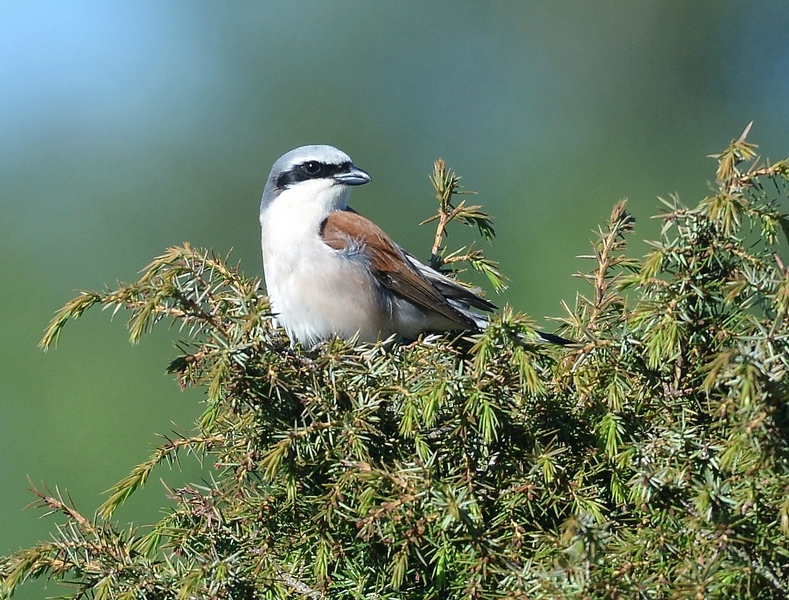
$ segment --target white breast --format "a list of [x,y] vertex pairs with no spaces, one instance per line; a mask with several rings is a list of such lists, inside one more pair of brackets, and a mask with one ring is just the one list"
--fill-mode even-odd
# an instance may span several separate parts
[[335,335],[348,339],[358,332],[361,341],[374,341],[378,339],[382,323],[388,323],[390,309],[362,254],[349,254],[336,251],[324,243],[319,236],[320,226],[330,211],[345,207],[347,192],[340,187],[318,181],[303,183],[284,192],[261,210],[262,244],[266,286],[276,319],[288,332],[289,336],[308,346]]

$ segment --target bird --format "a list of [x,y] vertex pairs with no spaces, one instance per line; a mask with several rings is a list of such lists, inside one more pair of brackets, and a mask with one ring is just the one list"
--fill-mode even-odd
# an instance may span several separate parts
[[496,306],[476,293],[420,261],[397,244],[377,225],[347,205],[351,188],[370,183],[371,176],[353,163],[347,154],[330,145],[305,145],[285,153],[273,165],[265,185],[260,206],[261,238],[265,284],[275,322],[286,330],[292,344],[297,341],[306,348],[335,337],[360,343],[373,343],[389,339],[415,340],[422,334],[456,331],[481,331],[487,326],[489,313],[496,311]]

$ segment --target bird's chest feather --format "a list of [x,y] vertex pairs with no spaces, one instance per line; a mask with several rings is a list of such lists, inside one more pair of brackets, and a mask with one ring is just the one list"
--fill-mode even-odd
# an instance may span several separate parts
[[365,270],[366,259],[362,248],[352,243],[346,251],[339,251],[332,248],[323,241],[320,235],[321,224],[329,212],[312,210],[312,207],[274,205],[269,208],[262,229],[262,245],[267,287],[281,288],[290,285],[298,285],[312,281],[333,287],[342,283],[341,279],[350,271]]
[[[312,211],[301,211],[293,207],[282,208],[271,206],[276,212],[266,215],[262,232],[266,284],[273,308],[282,324],[301,337],[313,333],[323,335],[323,331],[346,332],[350,335],[360,329],[365,329],[366,321],[377,319],[380,310],[379,287],[372,273],[363,247],[350,241],[348,249],[338,250],[325,244],[320,236],[320,226],[325,217]],[[302,333],[302,328],[311,330]]]

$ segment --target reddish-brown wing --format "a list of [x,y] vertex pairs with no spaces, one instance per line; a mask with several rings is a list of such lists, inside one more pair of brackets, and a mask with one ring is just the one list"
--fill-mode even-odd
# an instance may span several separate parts
[[423,308],[437,313],[457,323],[462,328],[475,328],[474,321],[454,308],[438,290],[423,276],[413,268],[403,253],[379,227],[351,209],[332,212],[322,223],[320,234],[325,243],[336,250],[344,250],[357,245],[369,261],[374,275],[381,284],[389,290]]

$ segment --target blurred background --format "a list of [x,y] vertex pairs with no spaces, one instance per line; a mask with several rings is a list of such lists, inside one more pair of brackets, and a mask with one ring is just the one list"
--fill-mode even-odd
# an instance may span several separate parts
[[[373,175],[373,183],[353,191],[352,204],[420,258],[427,259],[433,232],[417,224],[435,210],[428,176],[435,158],[443,156],[496,220],[498,239],[485,249],[511,279],[510,289],[492,300],[530,314],[542,328],[585,288],[572,274],[591,267],[580,258],[616,200],[627,196],[638,223],[632,252],[643,254],[642,240],[658,237],[659,196],[677,195],[693,204],[706,194],[716,166],[706,155],[719,151],[754,119],[750,138],[772,160],[789,156],[789,9],[784,1],[494,2],[237,1],[233,3],[142,0],[116,2],[3,0],[0,4],[0,254],[4,282],[0,288],[0,555],[48,538],[59,518],[41,519],[42,511],[22,508],[32,500],[27,481],[68,492],[84,515],[92,515],[110,487],[150,454],[163,435],[189,431],[203,405],[200,391],[181,392],[165,370],[179,335],[163,327],[136,347],[128,344],[124,315],[97,312],[66,328],[58,349],[45,354],[36,345],[53,312],[80,290],[134,280],[139,270],[168,246],[187,242],[233,256],[248,276],[262,275],[257,217],[259,197],[272,162],[288,149],[307,143],[332,143]],[[152,523],[166,504],[164,485],[156,477],[117,514],[120,522]],[[199,467],[187,458],[180,469],[161,468],[156,474],[172,486],[201,478]],[[25,587],[18,598],[35,598],[63,591],[54,585]],[[447,241],[454,246],[468,239],[456,234]]]

